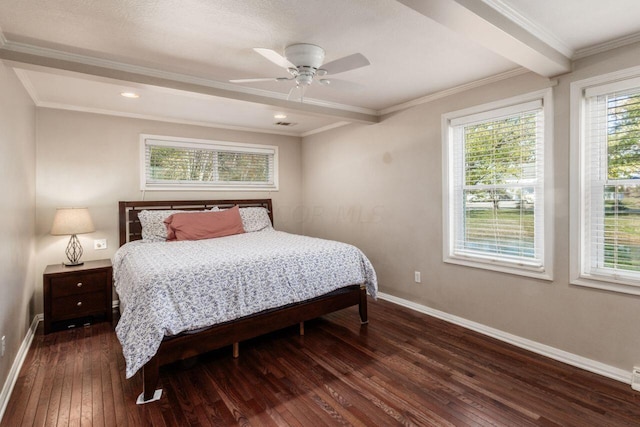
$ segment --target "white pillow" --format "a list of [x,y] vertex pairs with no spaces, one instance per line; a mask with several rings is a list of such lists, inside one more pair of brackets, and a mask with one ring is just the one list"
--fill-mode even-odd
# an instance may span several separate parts
[[272,229],[272,226],[267,209],[262,207],[248,207],[244,208],[240,208],[240,214],[245,232],[254,232],[266,229]]
[[[166,241],[167,237],[167,231],[166,226],[164,223],[165,219],[176,213],[184,213],[203,212],[197,210],[193,211],[177,210],[141,210],[138,215],[142,228],[142,238],[144,241],[153,242]],[[213,207],[210,211],[218,211],[218,207]]]

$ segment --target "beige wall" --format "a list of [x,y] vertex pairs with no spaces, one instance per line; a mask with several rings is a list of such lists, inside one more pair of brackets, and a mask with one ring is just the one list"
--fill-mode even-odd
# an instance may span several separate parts
[[[65,261],[64,251],[69,237],[48,235],[57,206],[88,206],[97,232],[78,236],[84,249],[83,260],[110,258],[118,247],[118,225],[117,208],[119,200],[142,200],[139,181],[139,137],[141,133],[161,135],[275,145],[279,146],[279,192],[216,192],[208,191],[186,192],[145,192],[144,200],[251,198],[272,198],[274,205],[274,220],[276,228],[292,232],[301,232],[300,210],[301,202],[301,143],[299,138],[167,123],[162,122],[40,108],[37,112],[37,173],[36,220],[37,247],[36,310],[42,313],[42,272],[46,265]],[[99,251],[93,250],[93,239],[108,238],[108,250]]]
[[[575,73],[560,77],[554,90],[554,149],[550,156],[554,164],[555,206],[554,281],[550,282],[479,269],[443,263],[442,244],[442,167],[441,114],[448,112],[533,91],[548,86],[548,82],[530,73],[428,103],[391,115],[375,126],[355,125],[304,138],[303,143],[303,168],[304,232],[311,235],[332,238],[356,244],[371,258],[379,277],[381,291],[399,297],[630,372],[634,364],[640,364],[640,335],[637,331],[640,318],[640,297],[573,286],[569,284],[569,87],[570,81],[639,64],[640,44],[577,62]],[[422,284],[413,283],[414,270],[422,271]]]
[[2,220],[3,224],[0,228],[0,270],[2,277],[0,284],[0,336],[6,336],[6,353],[0,360],[0,388],[2,388],[34,315],[32,302],[34,290],[34,226],[35,190],[35,106],[20,83],[12,69],[0,62],[0,180],[2,187]]

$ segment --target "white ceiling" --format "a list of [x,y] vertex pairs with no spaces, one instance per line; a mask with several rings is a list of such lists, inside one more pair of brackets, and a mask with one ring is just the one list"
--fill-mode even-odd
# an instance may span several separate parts
[[[0,58],[16,68],[20,78],[38,106],[68,109],[297,135],[305,135],[353,121],[375,122],[381,114],[393,111],[431,94],[488,79],[499,78],[528,70],[549,77],[569,71],[571,59],[602,49],[640,40],[640,3],[636,0],[319,0],[119,0],[0,0]],[[286,72],[254,52],[251,47],[263,47],[282,52],[287,45],[300,42],[317,44],[326,50],[326,62],[360,51],[372,65],[337,75],[330,86],[311,85],[302,104],[286,100],[291,82],[231,84],[228,79],[286,76]],[[285,112],[294,126],[283,128],[274,125],[274,113]],[[132,100],[118,96],[125,89],[136,90],[142,97]]]

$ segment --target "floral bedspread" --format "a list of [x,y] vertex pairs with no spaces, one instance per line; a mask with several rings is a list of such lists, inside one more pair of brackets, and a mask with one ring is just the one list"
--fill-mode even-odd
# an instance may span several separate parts
[[369,294],[375,297],[377,290],[376,274],[370,262],[357,247],[343,243],[270,230],[196,241],[162,242],[133,241],[122,246],[113,257],[115,287],[123,308],[116,330],[126,362],[126,375],[129,379],[155,354],[164,337],[221,323],[269,309],[313,298],[352,284],[365,284]]

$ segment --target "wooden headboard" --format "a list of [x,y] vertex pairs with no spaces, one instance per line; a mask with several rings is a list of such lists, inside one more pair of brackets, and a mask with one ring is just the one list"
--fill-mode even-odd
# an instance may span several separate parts
[[142,228],[137,214],[142,210],[200,210],[209,209],[216,206],[222,209],[232,207],[236,205],[240,207],[263,207],[267,209],[273,225],[273,216],[272,203],[271,199],[246,199],[242,200],[190,200],[168,201],[119,201],[119,233],[120,247],[129,241],[140,240],[142,237],[141,233]]

